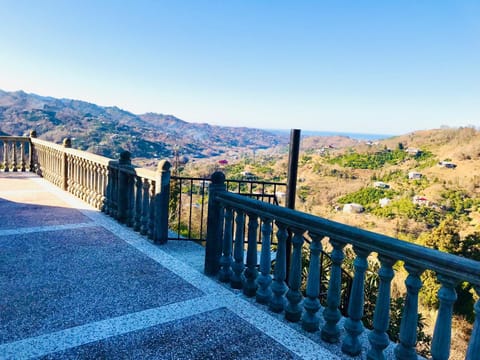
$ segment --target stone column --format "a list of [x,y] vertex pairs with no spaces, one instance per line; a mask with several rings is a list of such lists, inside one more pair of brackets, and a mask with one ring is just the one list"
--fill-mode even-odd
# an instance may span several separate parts
[[[62,154],[62,186],[63,190],[67,191],[68,187],[68,180],[69,176],[68,171],[68,164],[67,153],[64,151]],[[63,145],[64,149],[71,148],[72,144],[70,138],[65,138],[63,141]]]
[[225,175],[221,172],[215,172],[211,177],[211,183],[209,186],[208,211],[207,224],[207,234],[205,260],[204,271],[206,275],[211,276],[216,275],[220,268],[220,258],[222,254],[222,223],[220,220],[222,207],[216,200],[216,195],[222,191],[226,191],[225,180]]
[[131,168],[131,154],[127,151],[123,151],[120,155],[119,163],[118,178],[118,199],[117,220],[122,223],[126,223],[127,221],[129,201],[129,174],[125,171],[121,171],[124,169],[126,170]]
[[168,238],[168,227],[169,207],[170,185],[170,175],[171,163],[165,160],[159,162],[157,170],[157,175],[155,193],[155,214],[154,237],[153,239],[155,243],[163,244],[167,242]]

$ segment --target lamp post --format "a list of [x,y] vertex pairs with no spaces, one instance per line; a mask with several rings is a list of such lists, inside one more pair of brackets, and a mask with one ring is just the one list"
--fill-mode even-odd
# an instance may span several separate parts
[[178,144],[176,144],[173,146],[174,154],[174,175],[177,176],[178,176],[179,168],[179,150],[180,148]]

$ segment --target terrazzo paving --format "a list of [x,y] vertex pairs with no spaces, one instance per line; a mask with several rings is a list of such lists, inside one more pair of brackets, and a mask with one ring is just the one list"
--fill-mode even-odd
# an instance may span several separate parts
[[148,240],[42,179],[30,174],[0,174],[0,179],[0,254],[0,359],[120,359],[338,359],[335,354],[327,350],[320,343],[305,336],[244,298],[237,292],[233,292],[202,274],[203,251],[197,244],[173,241],[163,246],[152,245]]
[[108,357],[119,358],[166,359],[271,359],[302,359],[278,343],[274,342],[267,336],[226,308],[221,308],[157,326],[127,334],[114,337],[48,355],[41,359],[76,359],[80,358],[95,359]]

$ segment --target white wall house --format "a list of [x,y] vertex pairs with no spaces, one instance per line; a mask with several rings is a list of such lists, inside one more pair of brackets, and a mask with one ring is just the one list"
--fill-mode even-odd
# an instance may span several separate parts
[[344,213],[361,213],[365,210],[363,206],[359,204],[355,203],[349,203],[344,205],[343,210]]

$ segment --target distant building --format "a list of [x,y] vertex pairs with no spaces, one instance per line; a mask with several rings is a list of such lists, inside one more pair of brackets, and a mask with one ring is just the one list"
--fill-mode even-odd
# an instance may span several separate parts
[[257,179],[256,175],[252,173],[247,171],[243,171],[242,173],[241,171],[241,175],[247,180],[255,180]]
[[423,196],[415,195],[412,200],[413,202],[413,204],[423,206],[429,206],[430,202],[427,198]]
[[343,212],[346,213],[361,213],[365,211],[365,209],[362,205],[355,203],[348,203],[343,206]]
[[420,149],[416,148],[409,148],[405,150],[409,155],[413,156],[417,156],[421,154],[422,151]]
[[378,181],[376,182],[374,182],[374,187],[383,189],[387,189],[390,188],[390,185],[384,182]]
[[441,161],[437,164],[441,167],[453,169],[457,167],[457,165],[455,163],[447,161]]
[[408,173],[408,178],[411,179],[420,179],[422,178],[422,174],[418,172],[412,171]]
[[389,205],[391,201],[389,198],[383,198],[379,200],[379,204],[381,207],[385,207]]

